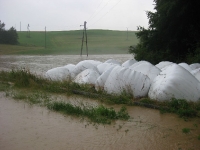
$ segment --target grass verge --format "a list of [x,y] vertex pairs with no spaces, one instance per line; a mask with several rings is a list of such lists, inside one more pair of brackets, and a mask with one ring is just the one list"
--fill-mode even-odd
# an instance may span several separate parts
[[[77,106],[61,101],[54,101],[49,94],[56,93],[64,93],[71,94],[74,88],[79,88],[79,90],[84,88],[76,84],[68,81],[64,82],[65,83],[60,82],[56,82],[50,81],[37,77],[26,70],[13,70],[10,72],[0,72],[0,80],[3,84],[0,84],[0,91],[5,91],[7,96],[11,96],[13,98],[17,100],[22,100],[31,104],[38,104],[47,107],[48,109],[66,114],[85,118],[84,117],[88,118],[91,122],[105,124],[110,124],[114,120],[120,119],[121,120],[128,120],[130,117],[127,112],[126,107],[123,106],[117,113],[113,108],[107,108],[102,105],[96,107],[83,105],[81,106]],[[85,88],[86,90],[90,89]]]
[[48,108],[55,111],[61,112],[65,114],[68,114],[76,116],[86,117],[90,119],[90,121],[97,123],[108,124],[110,124],[112,120],[120,119],[124,120],[128,120],[130,117],[127,112],[125,107],[122,107],[119,112],[117,112],[112,108],[107,108],[101,105],[101,106],[94,107],[88,106],[82,106],[84,107],[79,106],[75,106],[69,103],[61,102],[52,102],[47,105]]
[[[106,103],[132,105],[139,105],[152,108],[158,109],[163,113],[167,112],[171,113],[175,113],[184,118],[193,117],[200,117],[200,101],[195,103],[180,99],[172,99],[168,101],[164,102],[160,102],[147,98],[143,98],[135,100],[132,97],[132,96],[124,92],[119,96],[114,95],[110,95],[102,91],[98,92],[93,87],[86,85],[79,85],[70,81],[59,82],[51,81],[38,77],[32,74],[29,71],[21,69],[23,70],[13,70],[9,72],[0,71],[0,82],[3,84],[0,84],[0,90],[2,91],[7,89],[11,86],[13,86],[13,88],[20,89],[24,89],[28,91],[32,91],[36,90],[42,92],[40,93],[46,92],[48,93],[65,94],[69,95],[74,94],[80,94],[87,97],[94,98]],[[37,99],[37,94],[28,98],[29,97],[25,97],[30,100],[28,101],[33,101],[33,103],[40,103],[33,99]],[[50,108],[54,111],[54,107],[53,104],[49,104],[48,108]],[[20,97],[24,98],[23,97],[22,95],[15,95],[16,98],[20,99]],[[57,111],[65,112],[63,109]],[[32,99],[31,98],[31,97],[35,97],[36,98]],[[65,104],[61,104],[61,106],[63,105]],[[84,116],[83,113],[82,116]],[[59,104],[54,104],[57,105]],[[95,119],[90,119],[93,120]]]

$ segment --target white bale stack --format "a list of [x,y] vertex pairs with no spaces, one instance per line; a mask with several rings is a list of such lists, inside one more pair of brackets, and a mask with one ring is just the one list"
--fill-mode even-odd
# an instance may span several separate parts
[[114,64],[121,65],[121,63],[114,59],[109,59],[103,63],[110,63]]
[[196,80],[197,78],[199,82],[200,80],[200,68],[194,70],[192,70],[191,73],[195,78],[196,76]]
[[51,80],[56,81],[62,81],[71,79],[71,74],[68,68],[66,67],[57,67],[52,69],[51,69],[46,72],[45,77]]
[[185,99],[189,101],[195,101],[199,100],[200,96],[200,82],[188,71],[179,65],[175,64],[171,64],[160,72],[160,73],[154,80],[151,86],[148,94],[149,98],[154,99],[161,101],[169,100],[172,98],[181,99]]
[[145,75],[136,71],[134,71],[130,69],[119,66],[115,66],[117,67],[113,68],[108,77],[106,81],[104,86],[104,90],[111,94],[115,94],[119,95],[124,91],[133,95],[135,98],[142,97],[146,96],[148,92],[150,85],[150,79]]
[[104,73],[105,72],[111,68],[114,68],[115,66],[119,66],[119,64],[107,63],[102,63],[98,65],[97,68],[100,74]]
[[131,69],[135,67],[144,63],[150,63],[146,61],[140,61],[138,62],[137,62],[130,66],[129,68],[131,68]]
[[182,66],[184,68],[190,72],[192,71],[191,67],[186,63],[179,63],[178,65]]
[[150,78],[150,82],[153,82],[154,78],[161,72],[161,70],[150,63],[145,61],[140,62],[136,63],[136,66],[135,64],[129,67],[129,68],[138,72],[140,72],[145,75],[146,75]]
[[75,67],[73,71],[74,76],[78,75],[78,74],[87,69],[91,69],[96,71],[97,72],[98,72],[97,67],[97,65],[101,64],[103,62],[91,60],[85,60],[80,62],[75,66]]
[[103,63],[99,61],[91,60],[86,60],[82,61],[75,65],[71,64],[62,67],[58,67],[48,70],[45,75],[49,79],[55,81],[60,81],[71,80],[79,84],[87,84],[94,85],[96,90],[104,90],[111,94],[115,94],[120,95],[124,91],[132,95],[136,98],[148,96],[153,99],[160,101],[170,100],[172,98],[181,99],[185,99],[188,101],[192,101],[197,102],[200,98],[200,64],[198,63],[193,64],[189,65],[185,63],[176,64],[172,62],[164,61],[161,62],[155,66],[150,63],[146,61],[142,61],[138,62],[136,60],[132,59],[125,61],[121,66],[119,62],[113,59],[109,59]]
[[170,65],[174,63],[172,62],[167,61],[163,61],[161,62],[156,65],[155,66],[160,69],[166,68],[165,67]]
[[97,79],[100,75],[99,73],[94,70],[90,69],[87,69],[85,70],[80,73],[75,77],[74,82],[80,84],[88,84],[95,85],[95,83]]
[[95,88],[97,91],[101,89],[102,91],[104,88],[104,86],[107,79],[110,74],[110,73],[115,66],[112,67],[108,69],[100,75],[97,79],[96,83],[95,84]]
[[127,68],[131,66],[136,63],[138,62],[134,59],[131,59],[126,61],[122,64],[122,67],[126,67]]
[[200,68],[200,63],[194,63],[190,65],[190,68],[193,70]]

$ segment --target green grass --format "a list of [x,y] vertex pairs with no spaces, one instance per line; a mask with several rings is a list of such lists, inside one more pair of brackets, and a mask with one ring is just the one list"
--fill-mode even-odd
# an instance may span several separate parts
[[65,114],[70,114],[70,115],[86,117],[90,119],[90,121],[97,123],[108,124],[110,124],[112,120],[120,119],[124,120],[128,120],[130,117],[126,111],[126,108],[124,107],[121,108],[119,112],[117,112],[112,108],[107,108],[101,105],[101,106],[94,107],[84,106],[75,106],[69,103],[61,102],[52,102],[47,105],[48,108],[55,111],[61,112]]
[[[50,31],[46,33],[47,36],[46,41],[47,48],[45,50],[44,45],[45,47],[45,32],[31,32],[31,37],[27,38],[26,34],[28,34],[24,31],[22,32],[18,32],[19,40],[20,44],[16,46],[10,45],[0,45],[0,54],[19,54],[32,55],[63,54],[68,54],[68,55],[72,54],[79,55],[80,53],[81,46],[82,40],[82,30],[77,30],[75,31],[54,31],[50,32]],[[100,30],[89,30],[87,31],[88,39],[88,44],[89,54],[124,54],[128,53],[128,48],[130,45],[134,45],[138,43],[138,39],[136,38],[135,31],[129,31],[129,38],[127,41],[127,32],[125,31]],[[83,54],[86,54],[86,46],[84,41],[83,50]]]
[[190,129],[188,128],[184,128],[183,127],[182,132],[186,134],[190,132]]
[[81,86],[75,83],[67,81],[65,82],[55,82],[40,78],[32,74],[26,70],[13,70],[9,72],[0,71],[0,82],[3,84],[0,84],[0,91],[5,91],[7,96],[11,96],[13,98],[17,100],[22,100],[31,104],[38,104],[42,106],[46,106],[48,109],[60,112],[65,114],[88,118],[91,122],[105,124],[110,124],[114,120],[119,119],[124,120],[128,120],[130,117],[127,112],[125,107],[122,107],[120,111],[116,112],[113,108],[107,108],[101,105],[96,107],[88,106],[75,106],[71,104],[60,101],[55,101],[48,95],[57,94],[65,94],[69,95],[72,94],[74,89],[85,90],[89,91],[89,86],[85,85]]
[[[22,99],[26,98],[30,102],[34,104],[40,103],[41,100],[37,101],[41,96],[48,101],[48,98],[45,98],[45,94],[43,97],[41,93],[62,94],[68,95],[79,94],[88,97],[96,99],[104,103],[113,104],[136,105],[138,105],[158,109],[163,113],[165,112],[178,114],[180,117],[185,118],[196,117],[200,117],[200,101],[196,102],[197,103],[191,102],[187,102],[186,100],[178,99],[172,99],[168,101],[163,102],[155,101],[157,100],[152,100],[148,98],[134,99],[133,96],[123,92],[119,96],[107,94],[105,91],[96,91],[94,87],[89,85],[80,85],[71,81],[58,82],[52,81],[38,77],[26,70],[13,70],[9,72],[0,71],[0,91],[9,91],[9,89],[20,89],[21,92],[12,96],[17,99]],[[29,93],[32,92],[32,94],[24,96],[22,93]],[[40,94],[34,94],[33,91],[40,91]]]

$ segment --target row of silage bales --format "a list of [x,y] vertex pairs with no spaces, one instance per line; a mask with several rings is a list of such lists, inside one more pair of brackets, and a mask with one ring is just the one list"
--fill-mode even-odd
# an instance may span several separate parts
[[63,67],[59,67],[51,69],[46,72],[46,77],[52,80],[56,80],[63,81],[69,79],[79,84],[89,84],[95,86],[95,90],[105,90],[107,93],[120,95],[124,91],[132,95],[137,98],[148,96],[149,98],[161,101],[170,100],[171,98],[184,99],[191,101],[195,101],[199,100],[200,96],[200,64],[198,63],[193,64],[189,65],[185,63],[176,64],[172,62],[166,61],[161,62],[156,65],[154,65],[146,61],[141,61],[137,62],[134,58],[126,61],[122,64],[116,60],[110,59],[104,62],[92,60],[88,60],[80,61],[77,65],[70,64]]

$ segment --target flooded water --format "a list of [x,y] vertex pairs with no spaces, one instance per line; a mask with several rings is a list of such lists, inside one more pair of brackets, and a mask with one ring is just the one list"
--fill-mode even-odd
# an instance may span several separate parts
[[[50,111],[43,107],[28,104],[21,101],[16,101],[4,95],[6,94],[0,91],[0,150],[20,150],[24,149],[29,150],[41,149],[48,150],[69,150],[67,149],[74,150],[130,150],[200,150],[200,140],[197,139],[200,134],[200,118],[194,118],[186,121],[174,114],[162,114],[157,110],[141,107],[133,106],[127,107],[131,119],[127,121],[116,121],[109,125],[96,125],[80,118],[73,117]],[[18,67],[19,68],[25,67],[38,74],[42,74],[50,68],[61,66],[71,63],[75,64],[84,59],[93,59],[103,61],[112,58],[123,62],[133,57],[130,55],[101,55],[97,56],[92,56],[87,57],[73,56],[0,56],[0,69],[7,70]],[[72,97],[69,101],[75,101],[79,103],[85,102],[94,105],[101,104],[97,101],[78,97]],[[190,132],[186,134],[182,132],[182,128],[189,128]],[[119,105],[112,105],[117,111],[121,106]],[[63,99],[62,95],[59,99]]]
[[122,54],[118,55],[89,55],[88,57],[84,55],[83,56],[77,55],[55,55],[41,56],[37,56],[17,55],[0,55],[0,70],[5,70],[17,68],[20,69],[24,68],[28,69],[32,72],[40,75],[44,73],[48,70],[53,68],[63,66],[69,64],[76,64],[81,61],[84,60],[97,60],[103,62],[109,59],[115,59],[122,63],[129,59],[133,58],[133,56],[129,54]]

